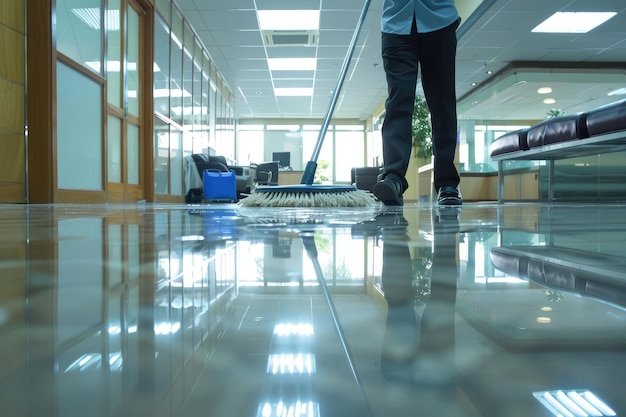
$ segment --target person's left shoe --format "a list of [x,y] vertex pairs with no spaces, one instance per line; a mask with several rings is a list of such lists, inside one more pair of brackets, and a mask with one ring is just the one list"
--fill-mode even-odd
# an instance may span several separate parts
[[386,178],[376,183],[373,188],[373,192],[374,196],[386,206],[403,206],[403,199],[402,195],[403,193],[401,184],[397,181],[390,179]]
[[461,193],[458,187],[450,186],[442,186],[438,192],[437,204],[443,206],[457,206],[462,205],[463,201],[462,198]]

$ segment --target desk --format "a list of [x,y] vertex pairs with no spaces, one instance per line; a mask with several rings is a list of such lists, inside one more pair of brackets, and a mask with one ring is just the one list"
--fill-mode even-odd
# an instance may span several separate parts
[[279,171],[278,178],[278,185],[291,185],[300,184],[301,179],[304,171]]

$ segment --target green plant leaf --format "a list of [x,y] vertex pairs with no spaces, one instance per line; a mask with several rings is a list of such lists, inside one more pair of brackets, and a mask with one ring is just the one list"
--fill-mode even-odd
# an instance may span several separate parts
[[430,159],[432,156],[432,131],[430,117],[430,113],[425,99],[418,94],[416,94],[412,119],[412,145],[415,157],[423,159]]

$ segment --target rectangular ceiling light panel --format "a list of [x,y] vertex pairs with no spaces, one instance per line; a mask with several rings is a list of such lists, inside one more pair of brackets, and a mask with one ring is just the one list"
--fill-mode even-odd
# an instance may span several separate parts
[[319,31],[320,10],[257,10],[257,17],[260,31]]
[[275,96],[289,97],[308,96],[308,97],[313,96],[314,88],[275,88],[274,91]]
[[557,12],[533,29],[532,32],[545,33],[586,33],[602,24],[617,14],[616,12]]
[[268,66],[270,71],[315,71],[317,66],[317,58],[270,58],[267,60]]

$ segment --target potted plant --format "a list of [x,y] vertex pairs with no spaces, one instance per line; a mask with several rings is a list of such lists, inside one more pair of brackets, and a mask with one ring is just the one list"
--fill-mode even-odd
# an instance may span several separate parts
[[550,109],[547,113],[548,119],[556,117],[567,114],[566,113],[566,112],[560,109]]
[[430,117],[430,111],[424,98],[418,94],[416,94],[412,119],[412,145],[414,152],[414,156],[419,159],[430,161],[432,156],[432,131]]

